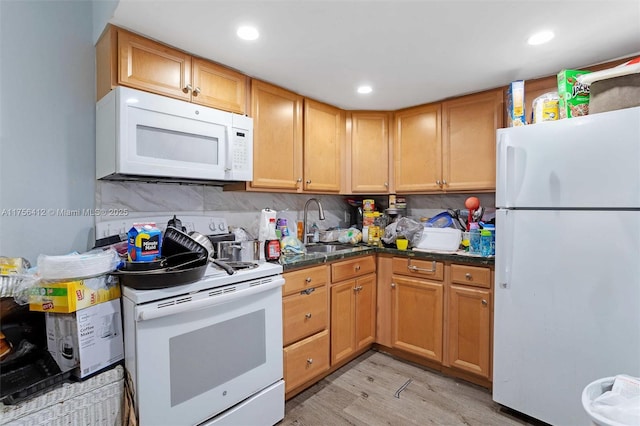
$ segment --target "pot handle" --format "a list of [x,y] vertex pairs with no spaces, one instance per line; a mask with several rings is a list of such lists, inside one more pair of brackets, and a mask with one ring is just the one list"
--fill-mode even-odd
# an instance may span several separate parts
[[230,265],[225,262],[219,260],[213,259],[209,259],[212,263],[226,271],[229,275],[231,275],[235,273],[235,271]]

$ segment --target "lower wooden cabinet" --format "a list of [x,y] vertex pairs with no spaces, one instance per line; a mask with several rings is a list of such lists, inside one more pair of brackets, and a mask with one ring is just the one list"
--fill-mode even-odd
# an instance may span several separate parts
[[393,275],[391,302],[391,325],[392,347],[401,349],[427,359],[442,362],[443,340],[443,284],[438,282]]
[[329,268],[325,265],[284,273],[285,283],[283,290],[283,353],[285,388],[286,393],[322,374],[329,369],[329,339],[328,290]]
[[446,363],[449,367],[471,373],[477,376],[491,380],[492,328],[492,277],[490,268],[466,265],[451,264],[450,268],[451,272],[450,283],[448,287],[447,316],[447,356]]
[[448,304],[448,365],[469,372],[489,379],[491,344],[491,294],[489,290],[457,285],[451,285],[449,289]]
[[284,357],[284,370],[285,392],[292,390],[319,375],[329,369],[329,333],[327,329],[323,331],[284,348],[283,353]]
[[331,286],[331,364],[333,365],[347,358],[355,352],[374,342],[376,325],[376,283],[375,274],[369,274],[363,277],[343,282]]

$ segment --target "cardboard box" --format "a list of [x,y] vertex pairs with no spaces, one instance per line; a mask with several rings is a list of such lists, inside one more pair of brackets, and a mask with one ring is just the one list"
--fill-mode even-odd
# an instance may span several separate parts
[[124,358],[124,350],[120,300],[115,299],[67,314],[46,312],[45,317],[48,350],[63,371],[73,370],[72,375],[80,379],[84,378],[111,365],[120,361]]
[[508,87],[507,90],[506,106],[507,110],[507,127],[521,126],[526,125],[524,97],[524,80],[513,81]]
[[640,106],[640,73],[625,75],[601,80],[591,83],[590,90],[589,110],[590,114]]
[[37,283],[30,289],[29,298],[29,307],[30,311],[65,313],[69,313],[101,303],[121,297],[121,292],[119,283],[116,278],[106,275],[102,275],[97,277],[82,280],[68,281],[48,281],[42,280]]
[[577,80],[578,76],[589,73],[591,71],[583,70],[562,70],[557,76],[559,103],[559,115],[560,119],[588,115],[589,113],[589,107],[590,89],[589,85],[581,83]]

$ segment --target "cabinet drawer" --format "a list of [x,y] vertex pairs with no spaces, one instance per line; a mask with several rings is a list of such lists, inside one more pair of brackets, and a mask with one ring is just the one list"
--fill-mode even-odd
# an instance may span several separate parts
[[416,277],[427,278],[434,280],[442,281],[444,277],[444,264],[441,262],[411,258],[407,258],[393,257],[392,269],[394,274],[398,274]]
[[[321,286],[303,291],[299,294],[294,294],[283,299],[283,345],[287,345],[301,339],[323,330],[327,328],[328,316],[328,311],[327,286]],[[313,292],[307,294],[308,290]]]
[[491,272],[490,268],[451,264],[451,281],[454,283],[486,288],[491,288]]
[[284,367],[285,393],[308,381],[325,371],[329,369],[329,332],[326,330],[304,340],[287,347],[283,349],[284,357]]
[[346,261],[338,262],[331,265],[332,282],[337,282],[374,272],[375,272],[375,262],[373,256],[366,256]]
[[291,272],[284,273],[285,284],[283,288],[283,295],[293,294],[309,288],[314,288],[326,284],[328,280],[328,268],[326,265],[311,268],[307,268]]

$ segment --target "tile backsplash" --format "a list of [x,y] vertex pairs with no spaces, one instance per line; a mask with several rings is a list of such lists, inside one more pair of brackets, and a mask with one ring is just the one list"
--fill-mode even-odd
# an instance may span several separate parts
[[[166,215],[168,219],[174,214],[189,214],[225,217],[229,226],[242,227],[253,233],[257,233],[259,215],[262,209],[268,207],[277,211],[290,220],[302,220],[304,205],[309,198],[317,198],[321,201],[326,217],[325,221],[318,221],[316,204],[311,204],[309,211],[309,222],[316,221],[321,229],[338,226],[345,227],[349,222],[346,200],[350,196],[273,193],[262,193],[235,191],[223,191],[221,187],[214,186],[132,182],[96,181],[96,209],[127,209],[130,217],[159,216]],[[406,196],[409,216],[416,218],[433,216],[446,209],[464,209],[464,201],[471,195],[476,195],[487,211],[485,218],[493,213],[495,205],[495,193],[484,194],[463,194],[417,195]],[[386,205],[387,196],[372,196],[380,206]],[[97,217],[96,220],[113,220],[108,217]]]

